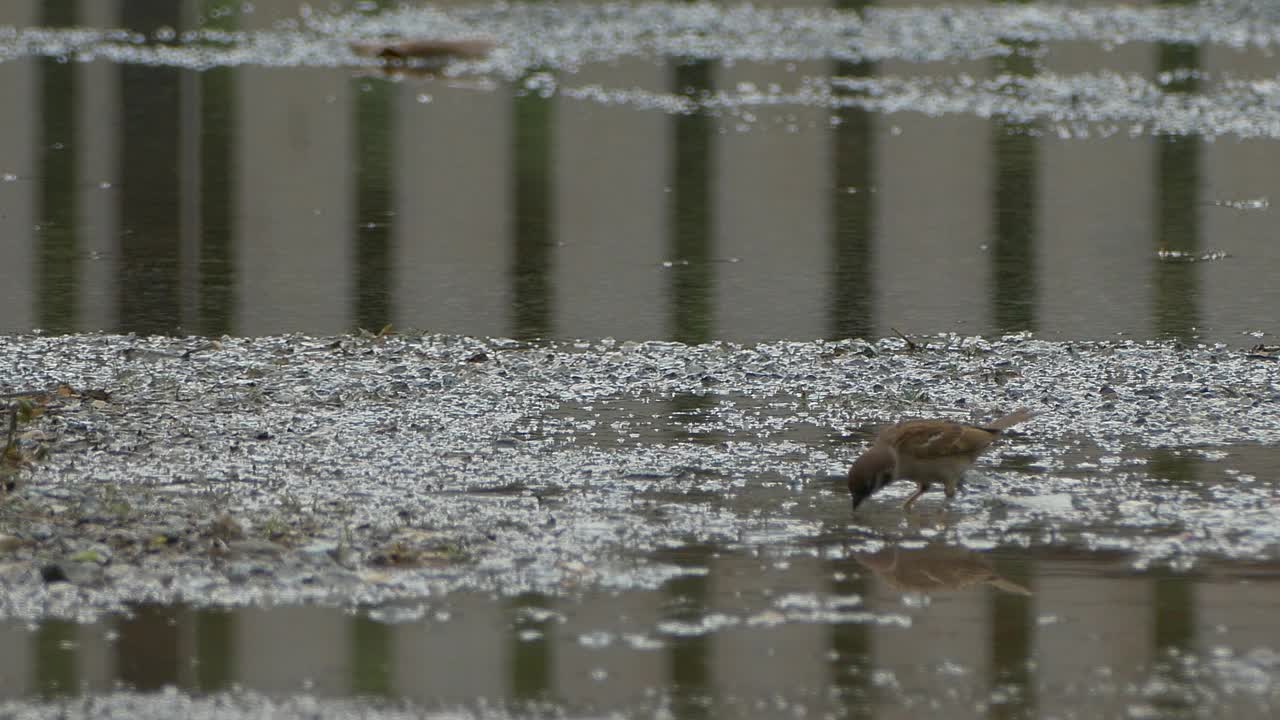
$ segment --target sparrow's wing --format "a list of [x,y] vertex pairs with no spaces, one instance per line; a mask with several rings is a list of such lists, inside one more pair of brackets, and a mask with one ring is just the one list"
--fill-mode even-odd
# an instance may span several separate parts
[[898,451],[922,459],[953,457],[974,457],[988,447],[996,437],[996,433],[979,428],[946,421],[935,421],[923,420],[903,423],[886,431],[884,439]]

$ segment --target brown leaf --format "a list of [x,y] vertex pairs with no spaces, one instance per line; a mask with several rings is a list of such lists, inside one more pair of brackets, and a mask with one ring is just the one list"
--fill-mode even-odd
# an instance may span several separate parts
[[355,54],[366,57],[379,57],[385,60],[405,61],[409,59],[445,61],[451,59],[474,59],[484,57],[494,48],[495,42],[486,38],[460,39],[456,40],[419,38],[415,39],[359,40],[350,42],[350,48]]

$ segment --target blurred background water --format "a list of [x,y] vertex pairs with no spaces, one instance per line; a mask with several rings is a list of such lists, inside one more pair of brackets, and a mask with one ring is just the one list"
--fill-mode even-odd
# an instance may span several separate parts
[[[485,336],[758,341],[943,332],[986,334],[1031,330],[1051,338],[1172,337],[1251,342],[1242,332],[1273,332],[1280,261],[1269,209],[1280,159],[1263,98],[1238,100],[1231,128],[1195,107],[1184,127],[1170,133],[1107,105],[1108,77],[1144,79],[1168,106],[1208,98],[1235,81],[1270,82],[1278,65],[1269,47],[1194,42],[1005,40],[1007,55],[967,51],[962,28],[935,38],[942,62],[870,52],[785,61],[625,55],[591,63],[602,42],[584,31],[560,67],[525,68],[521,77],[391,77],[347,67],[294,66],[265,50],[245,58],[216,46],[194,70],[182,61],[115,62],[85,41],[0,62],[0,127],[0,331],[223,334],[332,333],[383,326]],[[128,28],[139,45],[180,45],[185,31],[287,32],[324,10],[353,24],[402,7],[373,2],[311,8],[289,0],[258,2],[13,0],[0,9],[0,27]],[[792,91],[829,83],[837,100],[914,87],[892,111],[825,101],[760,102],[757,95]],[[719,109],[675,112],[619,100],[608,91],[668,99],[726,97]],[[984,95],[958,111],[946,103],[972,86],[1008,100],[1013,114],[982,106]],[[869,19],[915,5],[889,1],[840,5]],[[476,5],[465,20],[482,35],[503,11]],[[1090,102],[1098,105],[1089,122],[1054,119]],[[1044,108],[1026,82],[1043,82],[1056,96]],[[495,36],[501,47],[538,38]]]

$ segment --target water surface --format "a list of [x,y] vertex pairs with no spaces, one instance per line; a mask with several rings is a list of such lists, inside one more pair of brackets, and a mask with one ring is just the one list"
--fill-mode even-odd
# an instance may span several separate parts
[[[2,11],[10,49],[0,75],[10,94],[0,146],[0,225],[7,245],[0,329],[256,335],[396,327],[489,336],[761,341],[956,331],[974,335],[1031,330],[1051,338],[1176,337],[1250,343],[1249,332],[1273,332],[1277,261],[1268,223],[1280,119],[1273,111],[1277,20],[1262,8],[1183,5],[913,8],[896,3],[787,9],[646,4],[611,12],[588,6],[461,6],[298,13],[292,3],[257,3],[254,12],[199,7],[15,2]],[[384,73],[349,50],[347,41],[389,32],[491,37],[499,44],[490,59],[457,64],[427,76]]]
[[[277,717],[1272,717],[1280,703],[1277,465],[1279,389],[1274,344],[1279,263],[1270,204],[1280,162],[1279,14],[1259,2],[1145,3],[453,4],[8,0],[0,13],[0,302],[0,398],[33,402],[45,414],[25,420],[14,446],[29,460],[0,508],[0,717]],[[969,492],[950,504],[931,494],[907,517],[896,485],[852,516],[840,475],[881,423],[918,415],[980,421],[1021,405],[1042,413],[980,462]],[[348,45],[388,34],[493,38],[491,55],[437,67],[387,68]]]

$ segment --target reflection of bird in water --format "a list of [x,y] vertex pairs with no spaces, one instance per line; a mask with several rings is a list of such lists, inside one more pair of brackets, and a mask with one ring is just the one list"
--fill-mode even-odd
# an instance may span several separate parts
[[980,584],[987,584],[1005,592],[1030,596],[1030,590],[1020,584],[1000,577],[988,559],[981,554],[963,549],[939,544],[917,549],[889,547],[874,553],[858,553],[853,556],[860,564],[872,571],[891,587],[901,592],[939,592],[964,590]]

